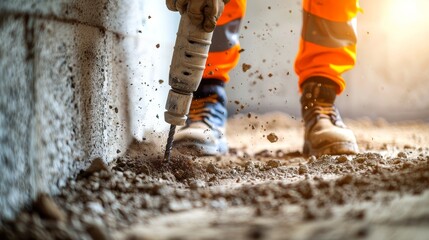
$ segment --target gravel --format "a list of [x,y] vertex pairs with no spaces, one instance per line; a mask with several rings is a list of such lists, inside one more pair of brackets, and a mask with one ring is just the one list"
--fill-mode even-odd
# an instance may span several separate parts
[[[311,157],[305,158],[295,149],[285,150],[271,148],[259,149],[245,148],[239,144],[233,145],[228,156],[196,158],[173,152],[171,162],[165,163],[151,144],[134,142],[124,156],[107,165],[99,160],[67,185],[58,196],[51,197],[42,194],[31,207],[22,211],[15,221],[5,222],[0,226],[0,239],[110,239],[114,236],[125,239],[138,235],[143,239],[197,239],[201,238],[220,239],[230,238],[241,239],[284,239],[284,228],[289,229],[288,233],[295,238],[306,239],[339,239],[374,236],[375,232],[370,216],[375,209],[408,196],[416,196],[419,200],[429,188],[429,136],[421,136],[418,143],[409,138],[406,149],[393,140],[398,134],[397,129],[411,132],[422,133],[422,129],[429,129],[429,124],[414,125],[402,128],[396,126],[373,129],[391,135],[392,144],[387,140],[382,143],[370,142],[371,125],[355,123],[357,135],[362,139],[359,145],[364,146],[362,154],[355,155]],[[425,218],[397,223],[385,222],[386,227],[405,228],[409,226],[429,226]],[[282,136],[278,128],[295,123],[283,122],[275,115],[277,125],[263,126]],[[319,227],[326,230],[298,231],[302,226]],[[138,232],[128,233],[133,226],[145,226]],[[355,229],[348,232],[338,232],[343,228]],[[261,144],[268,141],[261,136]],[[245,211],[239,215],[233,211]]]

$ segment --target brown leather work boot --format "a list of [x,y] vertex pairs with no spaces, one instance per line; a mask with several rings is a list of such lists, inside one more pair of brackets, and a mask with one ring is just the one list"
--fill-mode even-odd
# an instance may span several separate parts
[[338,87],[336,83],[324,77],[311,77],[302,84],[303,92],[301,98],[301,109],[305,127],[304,143],[303,154],[319,156],[326,154],[331,155],[350,154],[354,154],[358,153],[358,148],[355,137],[353,132],[345,126],[337,109],[334,104]]

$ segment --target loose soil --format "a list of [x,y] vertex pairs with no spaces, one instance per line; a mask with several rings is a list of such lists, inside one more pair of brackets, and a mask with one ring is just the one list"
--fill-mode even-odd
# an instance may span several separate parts
[[[23,211],[14,222],[7,222],[0,229],[0,239],[265,239],[426,239],[429,234],[429,123],[419,122],[388,123],[382,120],[372,121],[365,119],[346,122],[355,131],[362,154],[355,155],[308,157],[302,156],[301,151],[303,129],[299,121],[280,113],[271,113],[266,115],[238,115],[229,120],[228,136],[230,144],[229,154],[221,157],[192,157],[174,150],[170,163],[163,162],[161,145],[154,142],[133,142],[125,156],[106,166],[99,162],[71,181],[61,194],[52,198],[41,196],[31,209]],[[166,136],[162,136],[160,140],[165,141]]]

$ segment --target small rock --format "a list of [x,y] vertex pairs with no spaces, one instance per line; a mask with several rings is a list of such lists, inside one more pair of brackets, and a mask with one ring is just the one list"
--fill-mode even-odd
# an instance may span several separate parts
[[298,173],[299,175],[303,175],[308,173],[308,169],[307,165],[300,164],[298,169]]
[[252,161],[247,161],[245,164],[245,172],[250,172],[254,169],[254,165]]
[[93,240],[107,240],[111,239],[108,234],[106,228],[105,230],[102,226],[95,224],[90,224],[86,229],[87,233],[90,235]]
[[186,173],[185,171],[181,169],[177,169],[177,170],[173,172],[173,174],[175,178],[175,179],[182,180],[186,178]]
[[302,198],[306,199],[310,199],[314,197],[313,189],[312,185],[307,181],[301,183],[296,190],[300,193]]
[[206,172],[209,173],[213,174],[217,174],[219,171],[216,166],[212,163],[209,163],[206,169]]
[[[207,181],[211,182],[215,182],[218,181],[218,178],[215,176],[214,176],[208,179],[210,180]],[[209,186],[211,186],[210,183]]]
[[166,196],[171,196],[169,195],[173,194],[174,190],[173,188],[169,187],[165,184],[158,184],[156,185],[157,189],[158,190],[154,191],[155,195]]
[[269,133],[271,134],[267,135],[267,139],[272,143],[277,142],[278,140],[278,138],[276,134],[274,133]]
[[144,164],[138,169],[138,173],[142,173],[148,175],[152,174],[151,173],[151,170],[149,166],[145,164]]
[[124,172],[124,176],[129,179],[130,178],[136,177],[135,176],[135,174],[129,170],[127,170]]
[[404,164],[403,162],[402,168],[405,169],[412,167],[414,165],[410,162],[405,162]]
[[174,175],[170,172],[164,172],[162,175],[162,179],[173,182],[174,181],[176,180]]
[[366,158],[364,157],[359,157],[355,158],[355,161],[359,163],[362,163],[366,161]]
[[101,195],[100,197],[104,204],[106,205],[115,201],[116,199],[115,195],[111,192],[113,191],[108,190],[104,190],[100,195]]
[[189,185],[190,189],[195,190],[197,189],[206,187],[205,182],[201,180],[191,180],[188,185]]
[[231,175],[236,175],[237,174],[237,170],[235,169],[231,169],[230,172]]
[[397,156],[400,158],[407,158],[408,157],[406,153],[404,152],[399,152]]
[[267,163],[267,168],[276,168],[280,166],[280,162],[277,160],[269,160]]
[[242,67],[243,72],[245,72],[249,70],[252,66],[249,64],[244,63],[243,62]]
[[311,155],[308,159],[308,163],[312,163],[316,161],[318,159],[316,157],[312,155],[312,157]]
[[99,214],[103,214],[104,213],[104,209],[102,205],[98,202],[88,202],[87,205],[88,208],[95,213]]
[[40,193],[42,194],[39,194],[35,202],[34,203],[34,210],[39,213],[40,216],[46,219],[54,220],[59,221],[65,221],[66,217],[66,215],[59,207],[50,196],[44,193]]
[[336,181],[336,184],[339,186],[341,186],[349,184],[353,181],[353,176],[349,174],[350,175],[346,175],[340,178]]
[[99,175],[100,178],[106,180],[110,179],[112,175],[111,174],[110,172],[106,171],[101,171]]
[[337,158],[337,163],[344,163],[348,161],[348,158],[345,156],[343,155]]

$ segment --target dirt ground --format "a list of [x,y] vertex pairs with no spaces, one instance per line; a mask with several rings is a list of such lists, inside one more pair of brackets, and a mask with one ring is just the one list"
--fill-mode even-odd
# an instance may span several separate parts
[[[190,157],[173,150],[171,162],[165,163],[161,162],[163,151],[158,143],[134,142],[125,157],[118,159],[108,166],[94,164],[89,170],[83,172],[66,187],[59,196],[51,198],[44,196],[29,209],[21,213],[16,221],[5,223],[0,230],[0,239],[217,239],[428,239],[429,231],[429,123],[417,122],[388,123],[382,120],[372,121],[365,119],[345,121],[355,131],[362,154],[337,156],[303,157],[301,151],[303,129],[299,121],[279,112],[263,115],[238,115],[229,120],[228,136],[230,144],[229,155],[220,157]],[[166,138],[164,134],[160,139],[163,145]]]

